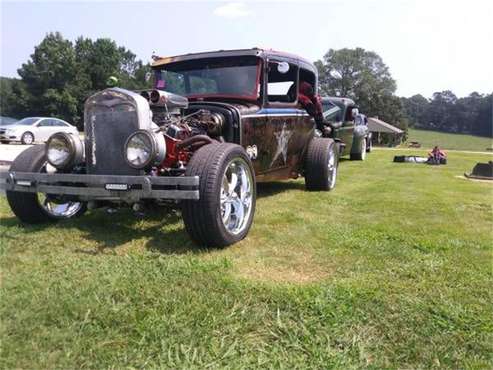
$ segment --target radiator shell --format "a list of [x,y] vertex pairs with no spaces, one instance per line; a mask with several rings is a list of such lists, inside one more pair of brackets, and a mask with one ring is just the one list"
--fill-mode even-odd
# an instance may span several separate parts
[[141,170],[129,167],[125,159],[125,143],[130,134],[140,129],[150,129],[152,125],[151,113],[148,102],[140,95],[128,90],[117,88],[110,88],[94,94],[86,100],[84,114],[86,173],[90,174],[107,175],[141,175]]

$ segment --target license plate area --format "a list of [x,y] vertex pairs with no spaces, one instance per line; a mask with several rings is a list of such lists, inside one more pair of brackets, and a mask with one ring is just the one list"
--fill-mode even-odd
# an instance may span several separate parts
[[130,190],[130,186],[127,184],[112,183],[108,183],[104,186],[106,190],[113,191],[126,191]]

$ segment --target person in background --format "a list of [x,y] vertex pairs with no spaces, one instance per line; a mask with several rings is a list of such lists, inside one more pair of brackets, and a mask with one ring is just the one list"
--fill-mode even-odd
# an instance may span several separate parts
[[354,120],[355,125],[368,125],[368,120],[366,116],[366,115],[363,114],[358,112],[355,117]]
[[298,92],[298,101],[301,106],[315,119],[316,128],[321,131],[323,136],[329,136],[331,131],[324,119],[322,111],[322,106],[320,98],[318,95],[315,95],[313,87],[310,83],[304,81],[300,81]]
[[432,150],[432,151],[428,153],[428,160],[433,162],[435,163],[439,163],[446,158],[446,153],[443,151],[437,146],[435,146]]

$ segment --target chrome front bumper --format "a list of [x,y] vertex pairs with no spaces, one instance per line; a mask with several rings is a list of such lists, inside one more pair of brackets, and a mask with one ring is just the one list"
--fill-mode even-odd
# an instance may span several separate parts
[[51,174],[23,172],[5,172],[0,174],[0,189],[19,192],[42,193],[57,195],[67,195],[74,196],[83,201],[96,200],[119,200],[130,203],[145,199],[182,200],[199,200],[199,176],[164,177],[150,176],[129,176],[70,174],[61,174],[57,173]]

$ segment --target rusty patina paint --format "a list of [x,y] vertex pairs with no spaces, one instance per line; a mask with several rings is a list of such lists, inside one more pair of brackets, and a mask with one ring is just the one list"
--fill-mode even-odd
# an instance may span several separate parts
[[314,123],[312,118],[299,109],[288,110],[286,114],[274,113],[268,110],[260,110],[255,114],[242,117],[242,128],[243,132],[241,145],[245,148],[256,146],[258,155],[252,161],[258,180],[265,181],[294,177],[301,172],[303,157],[308,143],[313,136],[314,130]]
[[247,98],[237,96],[229,97],[201,96],[199,101],[194,100],[193,105],[199,106],[214,102],[239,113],[240,119],[239,126],[235,122],[234,140],[230,140],[244,147],[251,159],[255,172],[257,181],[266,181],[287,179],[303,175],[304,159],[308,145],[314,136],[315,128],[315,122],[300,105],[280,100],[272,102],[268,101],[267,84],[269,69],[273,63],[285,62],[296,68],[296,77],[292,82],[298,85],[300,78],[300,71],[303,70],[305,77],[312,73],[312,82],[315,93],[318,89],[318,75],[316,67],[308,60],[291,54],[270,50],[254,48],[253,49],[231,50],[190,54],[165,58],[158,58],[151,66],[156,69],[163,65],[212,58],[217,59],[233,57],[257,57],[260,65],[258,78],[259,90],[256,96]]

